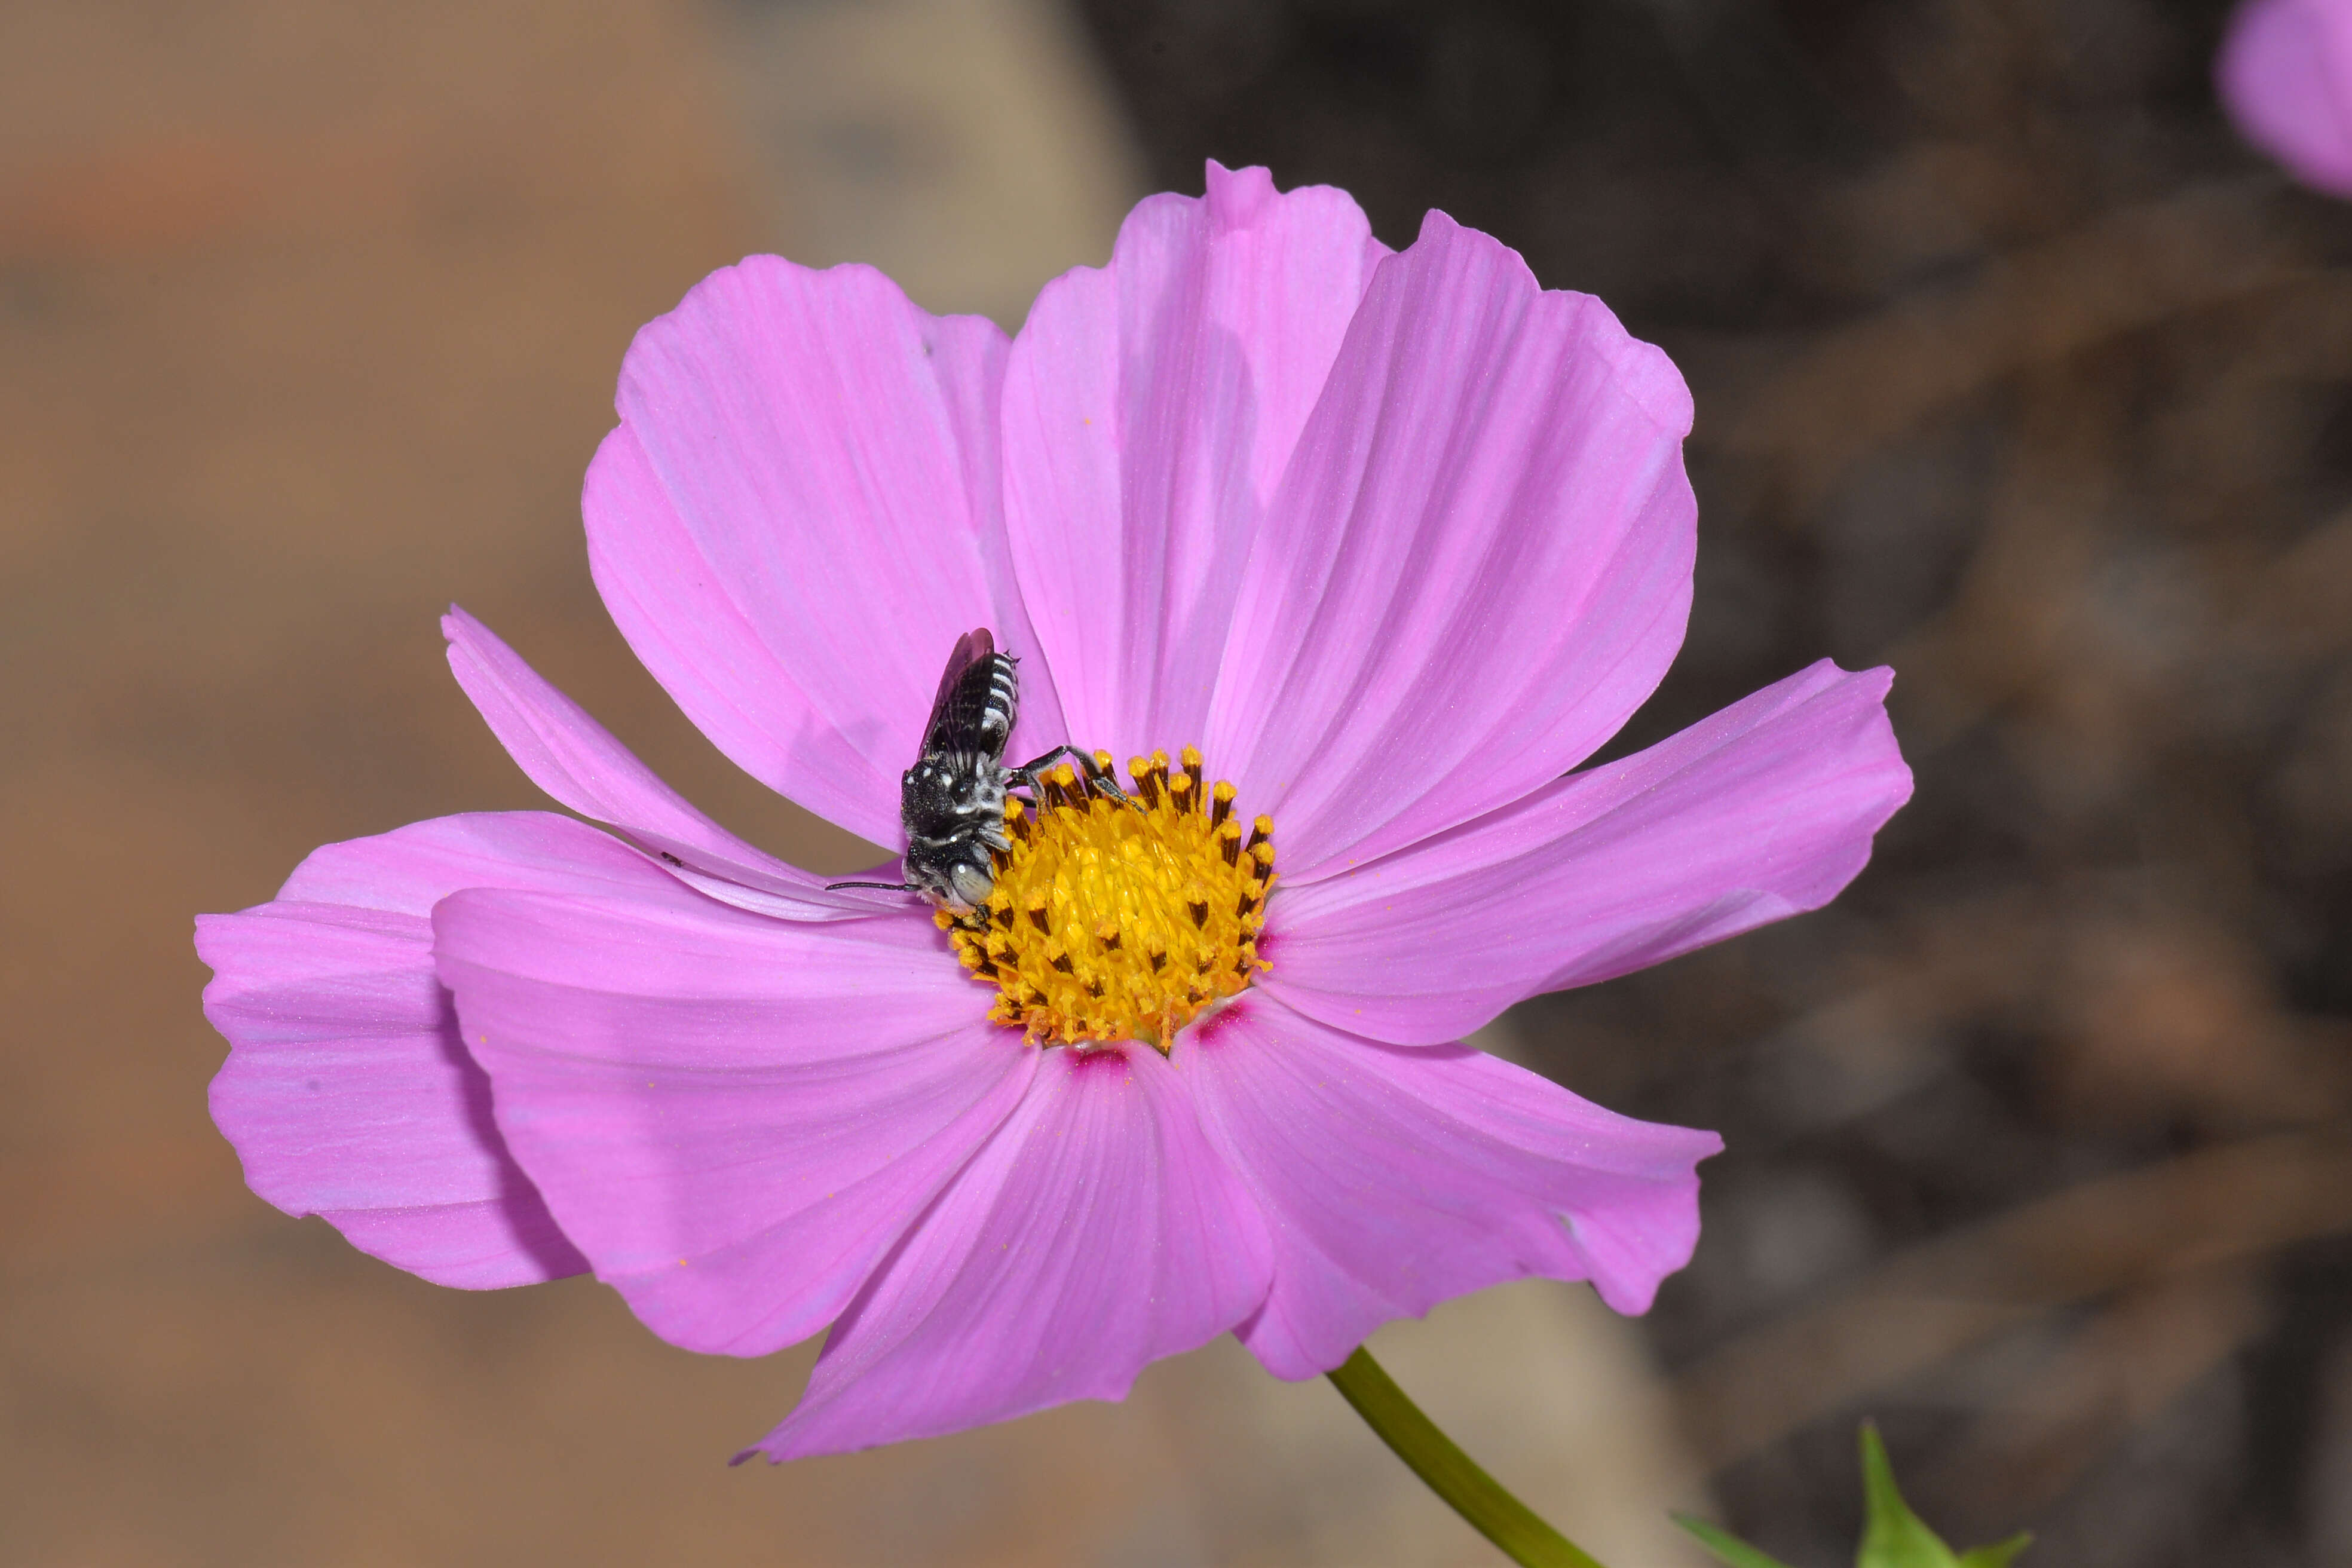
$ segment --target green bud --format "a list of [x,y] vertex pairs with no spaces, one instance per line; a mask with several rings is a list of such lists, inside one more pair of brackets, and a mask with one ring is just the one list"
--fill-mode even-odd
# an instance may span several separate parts
[[[1855,1559],[1856,1568],[2007,1568],[2032,1539],[2022,1532],[2008,1540],[1957,1554],[1912,1511],[1897,1488],[1883,1442],[1873,1424],[1864,1423],[1859,1433],[1866,1510],[1864,1537]],[[1786,1564],[1710,1523],[1678,1514],[1675,1521],[1728,1568],[1789,1568]]]

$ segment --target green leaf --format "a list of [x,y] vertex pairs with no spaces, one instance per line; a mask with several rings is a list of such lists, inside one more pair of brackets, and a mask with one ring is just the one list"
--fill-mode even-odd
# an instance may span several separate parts
[[1789,1568],[1786,1564],[1733,1536],[1720,1528],[1688,1515],[1672,1515],[1675,1522],[1694,1537],[1728,1568]]

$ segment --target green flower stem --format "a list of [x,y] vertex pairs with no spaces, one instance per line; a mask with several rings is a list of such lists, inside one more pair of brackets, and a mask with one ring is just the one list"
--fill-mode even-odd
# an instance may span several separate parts
[[1523,1568],[1603,1568],[1595,1559],[1570,1542],[1474,1462],[1412,1402],[1361,1346],[1328,1375],[1339,1391],[1370,1426],[1435,1494]]

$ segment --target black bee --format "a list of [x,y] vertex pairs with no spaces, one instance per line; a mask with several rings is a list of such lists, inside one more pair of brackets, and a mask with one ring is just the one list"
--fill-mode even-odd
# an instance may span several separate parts
[[995,651],[992,633],[982,626],[959,638],[946,664],[914,765],[902,774],[902,821],[908,838],[901,884],[853,881],[830,884],[831,889],[866,888],[918,893],[960,915],[984,902],[994,886],[993,851],[1010,851],[1003,821],[1008,790],[1034,788],[1038,777],[1066,755],[1074,761],[1088,784],[1124,803],[1128,798],[1094,759],[1065,743],[1018,767],[1005,768],[1002,760],[1018,713],[1018,678],[1014,656]]

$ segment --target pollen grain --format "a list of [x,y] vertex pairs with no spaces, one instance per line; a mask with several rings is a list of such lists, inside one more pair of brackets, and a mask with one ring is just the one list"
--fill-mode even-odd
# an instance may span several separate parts
[[1085,1048],[1137,1038],[1168,1054],[1178,1031],[1214,1003],[1244,991],[1268,963],[1256,953],[1266,902],[1275,882],[1272,820],[1260,815],[1247,836],[1234,814],[1234,790],[1223,780],[1204,790],[1202,754],[1187,745],[1174,769],[1164,752],[1132,759],[1130,800],[1125,804],[1087,788],[1066,763],[1040,781],[1034,807],[1015,797],[1006,803],[1006,827],[1013,848],[997,854],[995,884],[986,903],[959,918],[942,910],[936,916],[968,973],[1000,991],[991,1018],[1023,1029],[1034,1042]]

